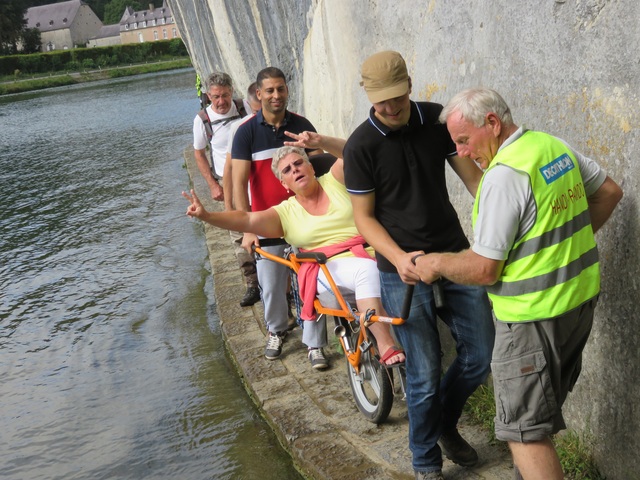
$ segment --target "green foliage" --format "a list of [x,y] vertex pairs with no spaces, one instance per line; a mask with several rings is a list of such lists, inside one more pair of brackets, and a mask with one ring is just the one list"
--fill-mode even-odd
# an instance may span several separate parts
[[169,54],[173,56],[187,56],[188,52],[184,43],[180,38],[176,38],[169,41]]
[[[69,61],[63,57],[68,57],[68,55],[55,55],[47,54],[48,59],[50,63],[50,71],[54,71],[54,72],[62,70],[63,65]],[[65,51],[61,53],[66,53],[69,51]]]
[[173,57],[182,56],[187,57],[188,53],[181,39],[178,39],[90,48],[81,48],[25,55],[15,55],[0,57],[0,76],[11,75],[17,68],[26,74],[53,73],[69,70],[69,65],[80,65],[84,68],[93,68],[97,65],[107,65],[111,66],[161,60]]
[[24,15],[27,9],[22,0],[3,0],[0,3],[0,54],[4,55],[17,53],[17,44],[22,37],[22,33],[26,25],[26,21]]
[[119,23],[124,13],[127,6],[131,7],[135,11],[139,11],[145,9],[139,1],[135,0],[110,0],[104,7],[104,18],[103,23],[107,25]]
[[[108,24],[104,22],[104,13],[106,4],[109,3],[109,0],[82,0],[89,5],[98,18],[106,24]],[[113,22],[116,23],[118,22]]]
[[570,480],[605,480],[605,478],[599,471],[592,454],[594,439],[590,433],[586,433],[581,436],[574,431],[568,431],[562,435],[557,435],[554,439],[554,441],[562,466],[566,478]]
[[99,67],[105,67],[110,64],[109,63],[111,57],[110,57],[106,55],[101,55],[97,58],[96,63]]
[[95,64],[93,59],[91,58],[84,58],[86,59],[82,60],[82,68],[87,69],[91,69],[95,68]]
[[25,29],[22,34],[23,49],[22,53],[27,54],[35,53],[40,52],[41,48],[41,33],[39,29],[35,28]]
[[[29,74],[48,71],[48,64],[46,67],[42,57],[39,56],[42,54],[33,54],[29,55],[25,55],[13,57],[18,60],[17,64],[21,71],[27,74]],[[5,72],[6,70],[4,68],[0,67],[0,72]],[[0,65],[2,65],[2,57],[0,57]]]
[[482,427],[488,432],[491,445],[496,443],[494,423],[495,413],[495,403],[493,389],[486,384],[479,387],[468,400],[465,406],[465,412],[473,423]]
[[80,62],[76,61],[77,60],[72,60],[65,65],[64,69],[67,71],[71,71],[75,72],[80,70],[81,66]]
[[138,47],[135,52],[137,61],[144,61],[152,59],[156,54],[153,48],[153,43],[149,42],[145,42],[137,45]]
[[191,63],[189,59],[180,59],[174,61],[162,63],[154,63],[139,65],[127,68],[118,68],[107,70],[105,71],[109,78],[116,78],[120,77],[140,74],[151,73],[172,69],[191,67]]
[[132,67],[115,68],[102,70],[94,70],[90,72],[83,72],[78,75],[67,75],[45,76],[28,80],[0,83],[0,95],[12,93],[17,93],[85,82],[109,78],[113,78],[168,70],[191,67],[190,59],[187,57],[179,59],[165,62],[144,64]]
[[19,82],[0,84],[0,95],[2,95],[21,92],[66,85],[77,83],[77,81],[68,75],[64,75],[65,76],[49,77],[39,79],[19,81]]

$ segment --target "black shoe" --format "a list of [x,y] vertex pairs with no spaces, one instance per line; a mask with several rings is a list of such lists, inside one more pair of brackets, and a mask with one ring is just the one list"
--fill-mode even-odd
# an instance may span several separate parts
[[462,466],[471,467],[477,464],[478,460],[477,452],[460,435],[456,428],[443,433],[442,433],[442,434],[438,442],[445,456],[455,463]]
[[244,296],[240,302],[241,307],[251,306],[260,301],[261,296],[260,295],[260,291],[258,287],[251,287],[251,286],[247,288]]

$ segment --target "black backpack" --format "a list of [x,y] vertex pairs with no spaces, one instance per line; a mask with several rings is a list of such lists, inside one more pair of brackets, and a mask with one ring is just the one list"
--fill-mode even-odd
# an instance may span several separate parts
[[221,119],[216,120],[212,122],[211,121],[207,113],[205,108],[199,111],[198,115],[203,122],[206,132],[208,141],[210,142],[213,136],[213,126],[216,125],[221,124],[225,125],[234,120],[245,117],[247,113],[242,99],[232,99],[235,105],[239,114]]

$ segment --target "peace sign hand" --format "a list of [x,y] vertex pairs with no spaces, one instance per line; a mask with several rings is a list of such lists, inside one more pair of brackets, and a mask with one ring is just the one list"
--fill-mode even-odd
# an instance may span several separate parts
[[311,149],[320,149],[322,142],[322,136],[315,132],[309,131],[305,131],[299,134],[296,134],[291,132],[285,131],[285,135],[295,140],[296,141],[285,141],[283,145]]
[[193,218],[197,218],[201,219],[207,212],[195,193],[192,188],[189,193],[182,191],[182,196],[190,202],[190,204],[186,212],[187,215]]

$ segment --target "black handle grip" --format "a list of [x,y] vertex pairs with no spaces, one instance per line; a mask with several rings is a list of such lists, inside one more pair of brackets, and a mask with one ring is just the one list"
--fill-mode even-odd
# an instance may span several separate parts
[[317,263],[322,264],[326,264],[327,262],[327,257],[325,253],[319,252],[301,252],[296,254],[297,259],[312,259],[316,260]]
[[260,247],[265,247],[283,245],[288,245],[284,238],[261,238],[257,241],[259,241]]
[[444,291],[443,286],[441,280],[437,280],[432,284],[434,300],[436,309],[439,309],[445,306]]
[[401,313],[401,318],[405,320],[408,318],[410,311],[412,300],[414,289],[414,285],[407,285],[407,287]]

